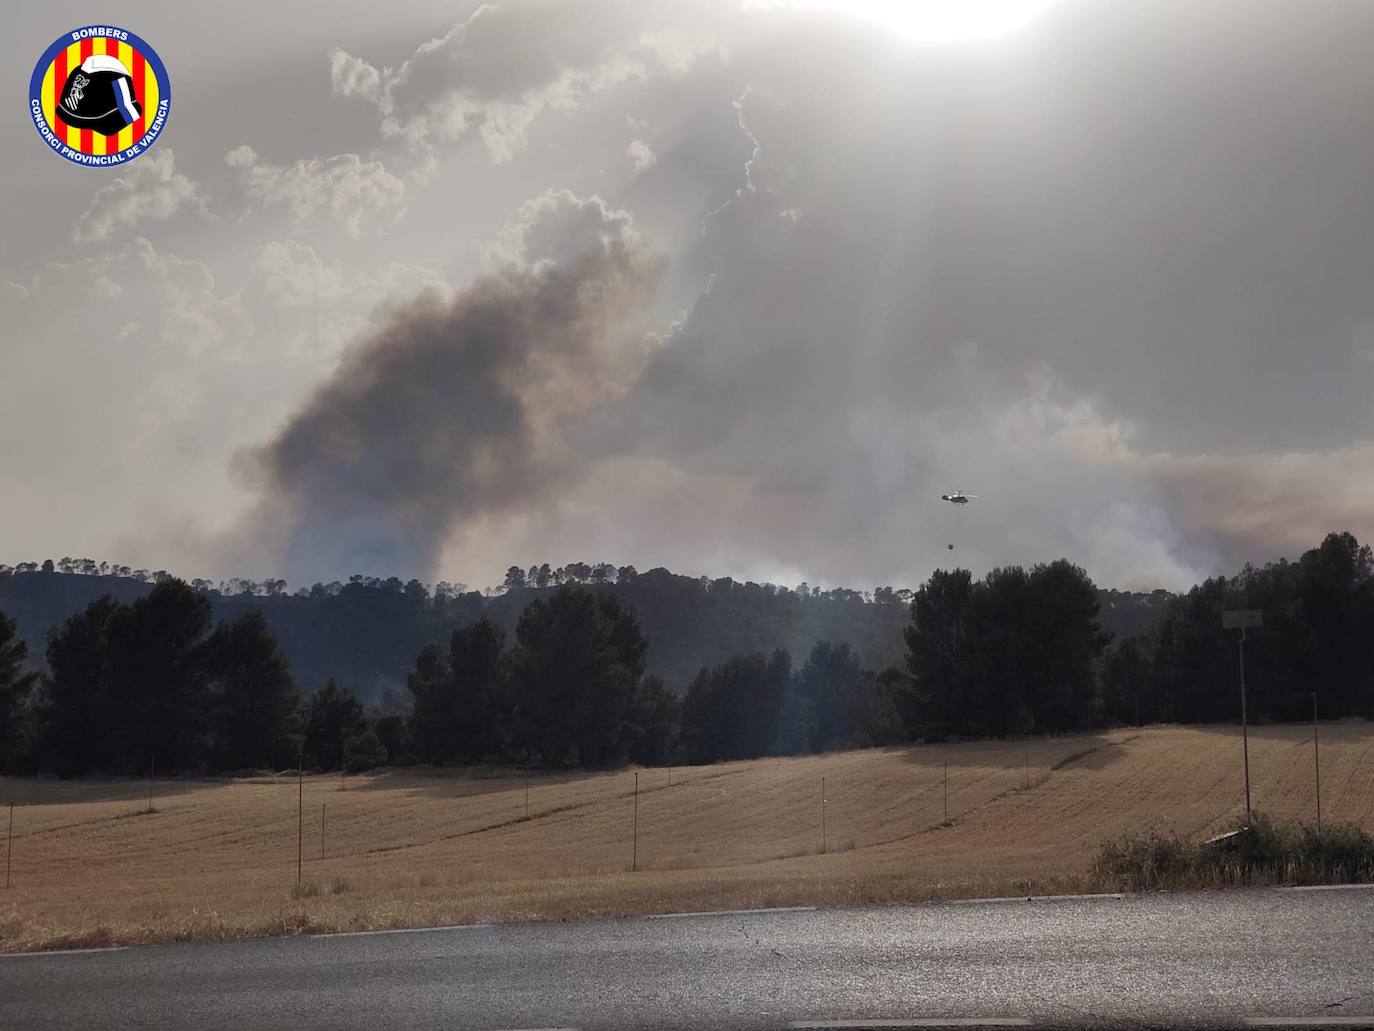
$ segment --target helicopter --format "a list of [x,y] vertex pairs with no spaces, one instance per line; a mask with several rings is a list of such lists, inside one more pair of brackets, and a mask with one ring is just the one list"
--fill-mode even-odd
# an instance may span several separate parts
[[962,491],[956,491],[941,495],[942,500],[959,505],[967,504],[970,499],[978,497],[974,494],[969,494]]

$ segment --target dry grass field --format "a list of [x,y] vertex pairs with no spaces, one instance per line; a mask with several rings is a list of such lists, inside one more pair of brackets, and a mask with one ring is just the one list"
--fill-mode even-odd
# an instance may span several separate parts
[[[633,872],[634,772],[553,775],[463,770],[392,770],[357,777],[289,776],[156,782],[153,813],[147,812],[147,781],[1,780],[0,803],[15,802],[11,888],[0,891],[0,951],[491,921],[834,902],[862,902],[1090,890],[1090,861],[1104,838],[1152,826],[1194,838],[1214,832],[1244,808],[1238,727],[1154,727],[1029,742],[1018,741],[922,746],[639,772],[637,872]],[[1310,726],[1252,729],[1250,743],[1255,806],[1279,818],[1311,818],[1315,800]],[[1348,723],[1322,726],[1322,816],[1374,829],[1374,724]],[[303,789],[303,879],[297,888],[298,791]],[[825,851],[822,855],[821,778],[826,782]],[[947,763],[949,824],[944,823],[944,773]],[[0,848],[8,815],[0,811]]]

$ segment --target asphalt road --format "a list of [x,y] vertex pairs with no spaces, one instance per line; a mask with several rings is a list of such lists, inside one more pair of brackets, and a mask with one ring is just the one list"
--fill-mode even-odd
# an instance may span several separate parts
[[0,1028],[283,1028],[300,1029],[759,1028],[965,1021],[967,1026],[1158,1026],[1243,1027],[1253,1018],[1374,1024],[1374,891],[1351,888],[948,903],[904,907],[807,910],[493,926],[0,957]]

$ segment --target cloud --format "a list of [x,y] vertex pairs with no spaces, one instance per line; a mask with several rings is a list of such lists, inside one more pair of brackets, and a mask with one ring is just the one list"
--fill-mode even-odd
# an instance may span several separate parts
[[160,148],[128,166],[127,173],[97,190],[90,205],[78,220],[72,236],[77,244],[86,244],[103,242],[145,220],[167,220],[183,210],[205,212],[206,196],[202,186],[175,170],[172,148]]
[[380,69],[339,48],[331,53],[331,83],[336,95],[366,100],[378,106],[384,134],[423,148],[477,134],[497,162],[509,161],[525,144],[530,127],[544,112],[572,110],[589,97],[632,79],[684,74],[701,54],[716,51],[715,33],[733,8],[720,0],[684,6],[661,0],[605,0],[591,5],[571,5],[558,0],[508,0],[483,6],[443,36],[424,43],[396,69]]
[[577,458],[562,445],[561,423],[628,386],[642,366],[644,345],[635,315],[651,292],[659,265],[622,213],[609,210],[600,200],[552,191],[524,207],[514,230],[526,243],[523,254],[447,299],[428,293],[392,309],[388,317],[354,349],[269,444],[243,459],[240,467],[262,496],[244,531],[246,538],[277,540],[288,576],[301,581],[347,569],[399,575],[430,575],[448,535],[469,521],[547,496],[573,471]]
[[630,158],[635,167],[636,171],[642,172],[653,166],[656,162],[657,158],[650,144],[645,141],[637,139],[631,141],[626,150],[626,156]]
[[264,245],[249,270],[251,284],[259,288],[273,306],[281,308],[295,308],[329,306],[347,297],[349,290],[344,272],[338,266],[325,264],[314,248],[289,240],[270,242]]
[[[162,251],[141,237],[114,249],[40,267],[24,282],[0,292],[0,315],[11,334],[7,352],[5,425],[26,430],[0,434],[0,464],[8,481],[26,487],[15,495],[49,499],[37,508],[8,510],[11,526],[27,528],[22,539],[59,542],[63,550],[95,552],[118,530],[135,522],[142,499],[152,499],[163,477],[173,477],[184,505],[209,494],[224,472],[215,446],[234,431],[242,398],[250,397],[236,372],[243,366],[243,341],[252,327],[238,300],[222,290],[207,265]],[[46,335],[55,318],[60,321],[61,334]]]
[[[976,569],[1069,556],[1110,586],[1171,586],[1310,545],[1334,527],[1374,537],[1370,358],[1374,214],[1366,196],[1374,149],[1367,108],[1346,102],[1374,87],[1365,53],[1374,14],[1329,0],[1257,16],[1248,0],[1059,3],[1017,33],[955,47],[922,46],[843,12],[643,0],[500,0],[430,41],[417,34],[392,67],[338,50],[329,56],[331,96],[281,69],[263,78],[323,140],[346,140],[374,115],[386,165],[348,141],[307,160],[272,162],[245,145],[225,156],[248,207],[269,217],[232,220],[203,264],[117,243],[158,216],[109,222],[107,257],[94,247],[0,287],[16,358],[6,367],[16,427],[43,426],[44,442],[0,454],[5,497],[25,498],[27,526],[46,541],[95,498],[124,517],[128,497],[192,496],[199,512],[229,513],[241,497],[222,481],[230,449],[265,441],[235,482],[259,509],[220,571],[332,578],[359,569],[494,582],[509,563],[600,558],[700,572],[856,584],[915,584],[951,560]],[[238,105],[220,101],[233,133],[269,155],[293,144],[284,122],[250,130]],[[377,244],[305,247],[300,228],[329,223]],[[982,495],[961,510],[938,501],[952,487]],[[503,232],[493,214],[535,197]],[[60,209],[82,212],[106,178]],[[16,234],[7,255],[37,254]],[[292,55],[309,41],[281,37]]]
[[263,161],[250,145],[240,145],[225,155],[226,164],[239,172],[241,183],[250,199],[261,206],[284,206],[296,225],[322,216],[341,224],[350,235],[358,236],[366,229],[385,228],[402,215],[406,198],[406,186],[378,161],[364,161],[358,154],[342,154],[327,158],[300,159],[289,165],[282,166]]
[[[562,416],[558,491],[515,475],[501,507],[452,508],[424,558],[476,567],[555,555],[571,560],[596,541],[620,560],[747,575],[797,569],[814,582],[915,583],[950,559],[978,567],[1070,557],[1108,584],[1180,586],[1234,562],[1312,543],[1337,522],[1374,532],[1362,495],[1341,486],[1368,457],[1367,379],[1348,376],[1372,314],[1353,277],[1317,277],[1311,249],[1326,240],[1334,265],[1363,246],[1356,235],[1313,232],[1358,205],[1359,182],[1314,156],[1304,173],[1336,190],[1320,209],[1289,181],[1291,143],[1246,134],[1249,115],[1206,84],[1201,53],[1177,42],[1221,27],[1185,5],[1168,4],[1110,19],[1044,20],[1017,59],[905,50],[867,23],[780,11],[756,35],[725,19],[719,39],[748,82],[734,103],[739,133],[750,149],[734,198],[702,215],[703,235],[684,257],[706,285],[684,316],[658,336],[637,378]],[[529,50],[528,4],[503,3],[417,50],[403,68],[371,75],[340,58],[336,89],[377,100],[389,130],[425,142],[493,128],[507,157],[539,112],[608,92],[641,38],[675,19],[647,4],[595,38],[583,37],[623,8],[600,4],[576,27],[550,26],[547,48]],[[1304,210],[1283,241],[1205,161],[1228,160],[1210,141],[1218,118],[1237,128],[1239,152],[1273,150],[1270,164],[1245,180],[1284,210]],[[539,219],[540,231],[494,241],[489,259],[567,260],[561,241],[587,237],[576,209]],[[1273,95],[1270,26],[1253,28],[1230,67],[1258,95]],[[1165,135],[1123,131],[1122,106],[1168,119]],[[1321,120],[1321,96],[1288,81],[1285,101]],[[1228,511],[1255,498],[1261,510],[1288,513],[1293,528]],[[940,503],[939,494],[959,486],[984,495],[965,511]],[[632,124],[668,125],[667,111],[635,109]],[[1300,50],[1313,45],[1310,25],[1286,34]],[[1296,492],[1282,486],[1296,464],[1310,469]],[[682,138],[670,153],[689,164],[694,140]],[[1087,63],[1082,47],[1117,58]],[[1223,468],[1224,491],[1204,481]],[[1178,77],[1160,89],[1159,66]]]
[[332,90],[336,95],[362,99],[376,104],[382,101],[381,75],[377,69],[361,59],[337,48],[330,53],[330,66]]
[[420,265],[390,262],[364,272],[337,260],[325,260],[315,248],[291,239],[265,243],[255,256],[240,296],[247,309],[260,313],[266,325],[270,325],[275,347],[283,358],[328,369],[338,359],[350,339],[365,331],[374,317],[385,319],[390,299],[422,292],[440,296],[450,291],[448,281],[437,271]]

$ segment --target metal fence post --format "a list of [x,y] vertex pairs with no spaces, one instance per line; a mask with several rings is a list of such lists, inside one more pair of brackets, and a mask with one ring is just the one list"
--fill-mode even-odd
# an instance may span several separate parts
[[1318,733],[1317,700],[1316,692],[1312,692],[1313,706],[1313,734],[1315,769],[1316,803],[1316,818],[1318,831],[1321,827],[1320,771],[1320,763]]
[[821,818],[822,844],[821,853],[825,855],[827,846],[826,835],[826,779],[823,775],[821,779]]
[[944,787],[944,822],[949,823],[948,804],[948,764],[946,760],[944,764],[944,777],[943,781]]
[[298,868],[297,885],[300,885],[302,877],[303,851],[303,763],[298,769]]
[[1263,610],[1240,609],[1222,611],[1222,629],[1239,629],[1238,647],[1240,682],[1243,755],[1246,799],[1246,828],[1250,827],[1252,819],[1251,793],[1248,754],[1248,730],[1247,697],[1245,682],[1244,647],[1248,627],[1263,627]]
[[1245,628],[1242,626],[1238,643],[1239,649],[1239,664],[1241,695],[1242,732],[1243,742],[1243,757],[1245,781],[1247,828],[1252,823],[1250,777],[1248,761],[1248,725],[1245,680],[1244,659]]
[[9,823],[7,847],[6,879],[5,886],[7,890],[11,885],[11,874],[13,839],[14,811],[15,804],[11,802],[9,808]]
[[321,811],[321,850],[320,857],[322,861],[325,857],[325,828],[326,804],[322,802]]
[[633,842],[632,847],[632,872],[637,871],[637,816],[639,775],[636,771],[634,778],[633,826],[632,835]]

